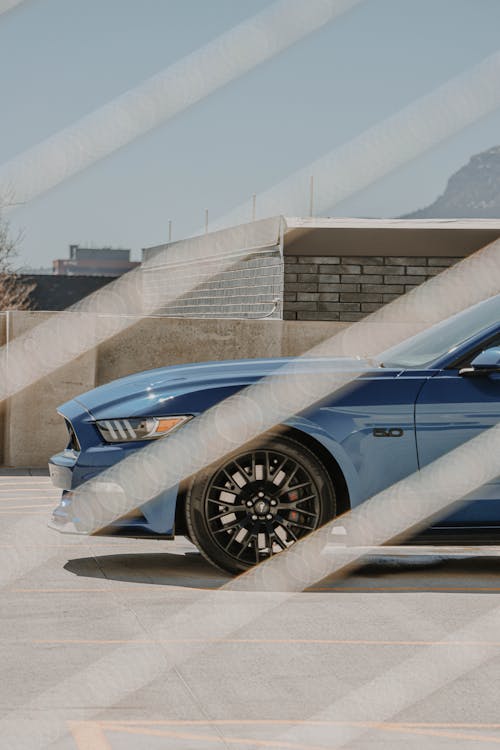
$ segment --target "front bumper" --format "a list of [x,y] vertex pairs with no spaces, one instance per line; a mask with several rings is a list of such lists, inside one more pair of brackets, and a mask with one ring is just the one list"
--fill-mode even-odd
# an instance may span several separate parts
[[71,490],[73,477],[73,470],[75,463],[75,456],[67,456],[65,451],[49,460],[48,468],[51,480],[54,487],[67,491]]
[[[68,428],[77,436],[79,450],[75,450],[72,443],[63,451],[51,457],[49,461],[49,472],[53,485],[62,490],[61,502],[53,512],[49,527],[62,533],[85,534],[73,503],[73,492],[89,480],[97,477],[104,471],[144,447],[144,443],[113,445],[103,443],[95,426],[92,416],[74,401],[62,406],[61,413],[68,424]],[[120,535],[133,537],[144,536],[149,537],[174,538],[175,514],[179,486],[173,486],[125,517],[117,519],[109,527],[99,532],[108,535]],[[102,481],[103,495],[109,487],[109,483]]]

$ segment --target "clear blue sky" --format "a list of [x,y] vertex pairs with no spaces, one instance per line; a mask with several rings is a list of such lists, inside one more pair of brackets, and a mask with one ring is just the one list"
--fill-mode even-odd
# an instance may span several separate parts
[[[20,262],[33,266],[49,266],[53,258],[66,256],[69,243],[131,247],[138,257],[139,248],[166,241],[168,220],[173,219],[174,238],[184,237],[202,225],[205,206],[214,218],[345,141],[500,48],[500,0],[366,0],[349,13],[147,135],[14,212],[11,222],[24,231]],[[0,18],[0,164],[120,94],[269,4],[269,0],[29,0]],[[443,190],[448,176],[478,151],[500,143],[500,112],[496,112],[373,186],[332,209],[332,215],[395,216],[430,203]]]

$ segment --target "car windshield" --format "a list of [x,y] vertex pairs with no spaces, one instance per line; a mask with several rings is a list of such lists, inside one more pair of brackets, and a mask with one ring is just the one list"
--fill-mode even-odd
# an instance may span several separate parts
[[446,354],[451,353],[471,337],[483,330],[500,321],[500,294],[475,305],[388,350],[380,358],[382,366],[390,368],[401,367],[406,368],[425,367]]

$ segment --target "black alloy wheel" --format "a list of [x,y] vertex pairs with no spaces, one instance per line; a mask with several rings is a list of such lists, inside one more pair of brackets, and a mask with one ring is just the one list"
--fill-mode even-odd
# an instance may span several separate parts
[[335,494],[331,480],[323,464],[309,449],[289,437],[281,436],[260,445],[255,444],[225,458],[219,465],[213,465],[196,476],[186,497],[186,518],[190,538],[211,563],[230,573],[238,573],[285,549],[335,516]]

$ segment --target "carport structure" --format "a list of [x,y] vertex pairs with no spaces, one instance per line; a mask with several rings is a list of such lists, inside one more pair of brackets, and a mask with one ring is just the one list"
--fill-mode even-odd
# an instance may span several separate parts
[[[160,308],[164,314],[180,317],[281,318],[287,320],[352,322],[377,309],[500,237],[500,219],[432,219],[428,220],[284,217],[267,220],[267,226],[275,232],[244,258],[236,257],[234,263],[208,278],[187,293]],[[144,281],[149,293],[160,294],[166,270],[172,274],[171,251],[176,252],[183,243],[174,242],[144,249],[143,256],[150,266]]]

